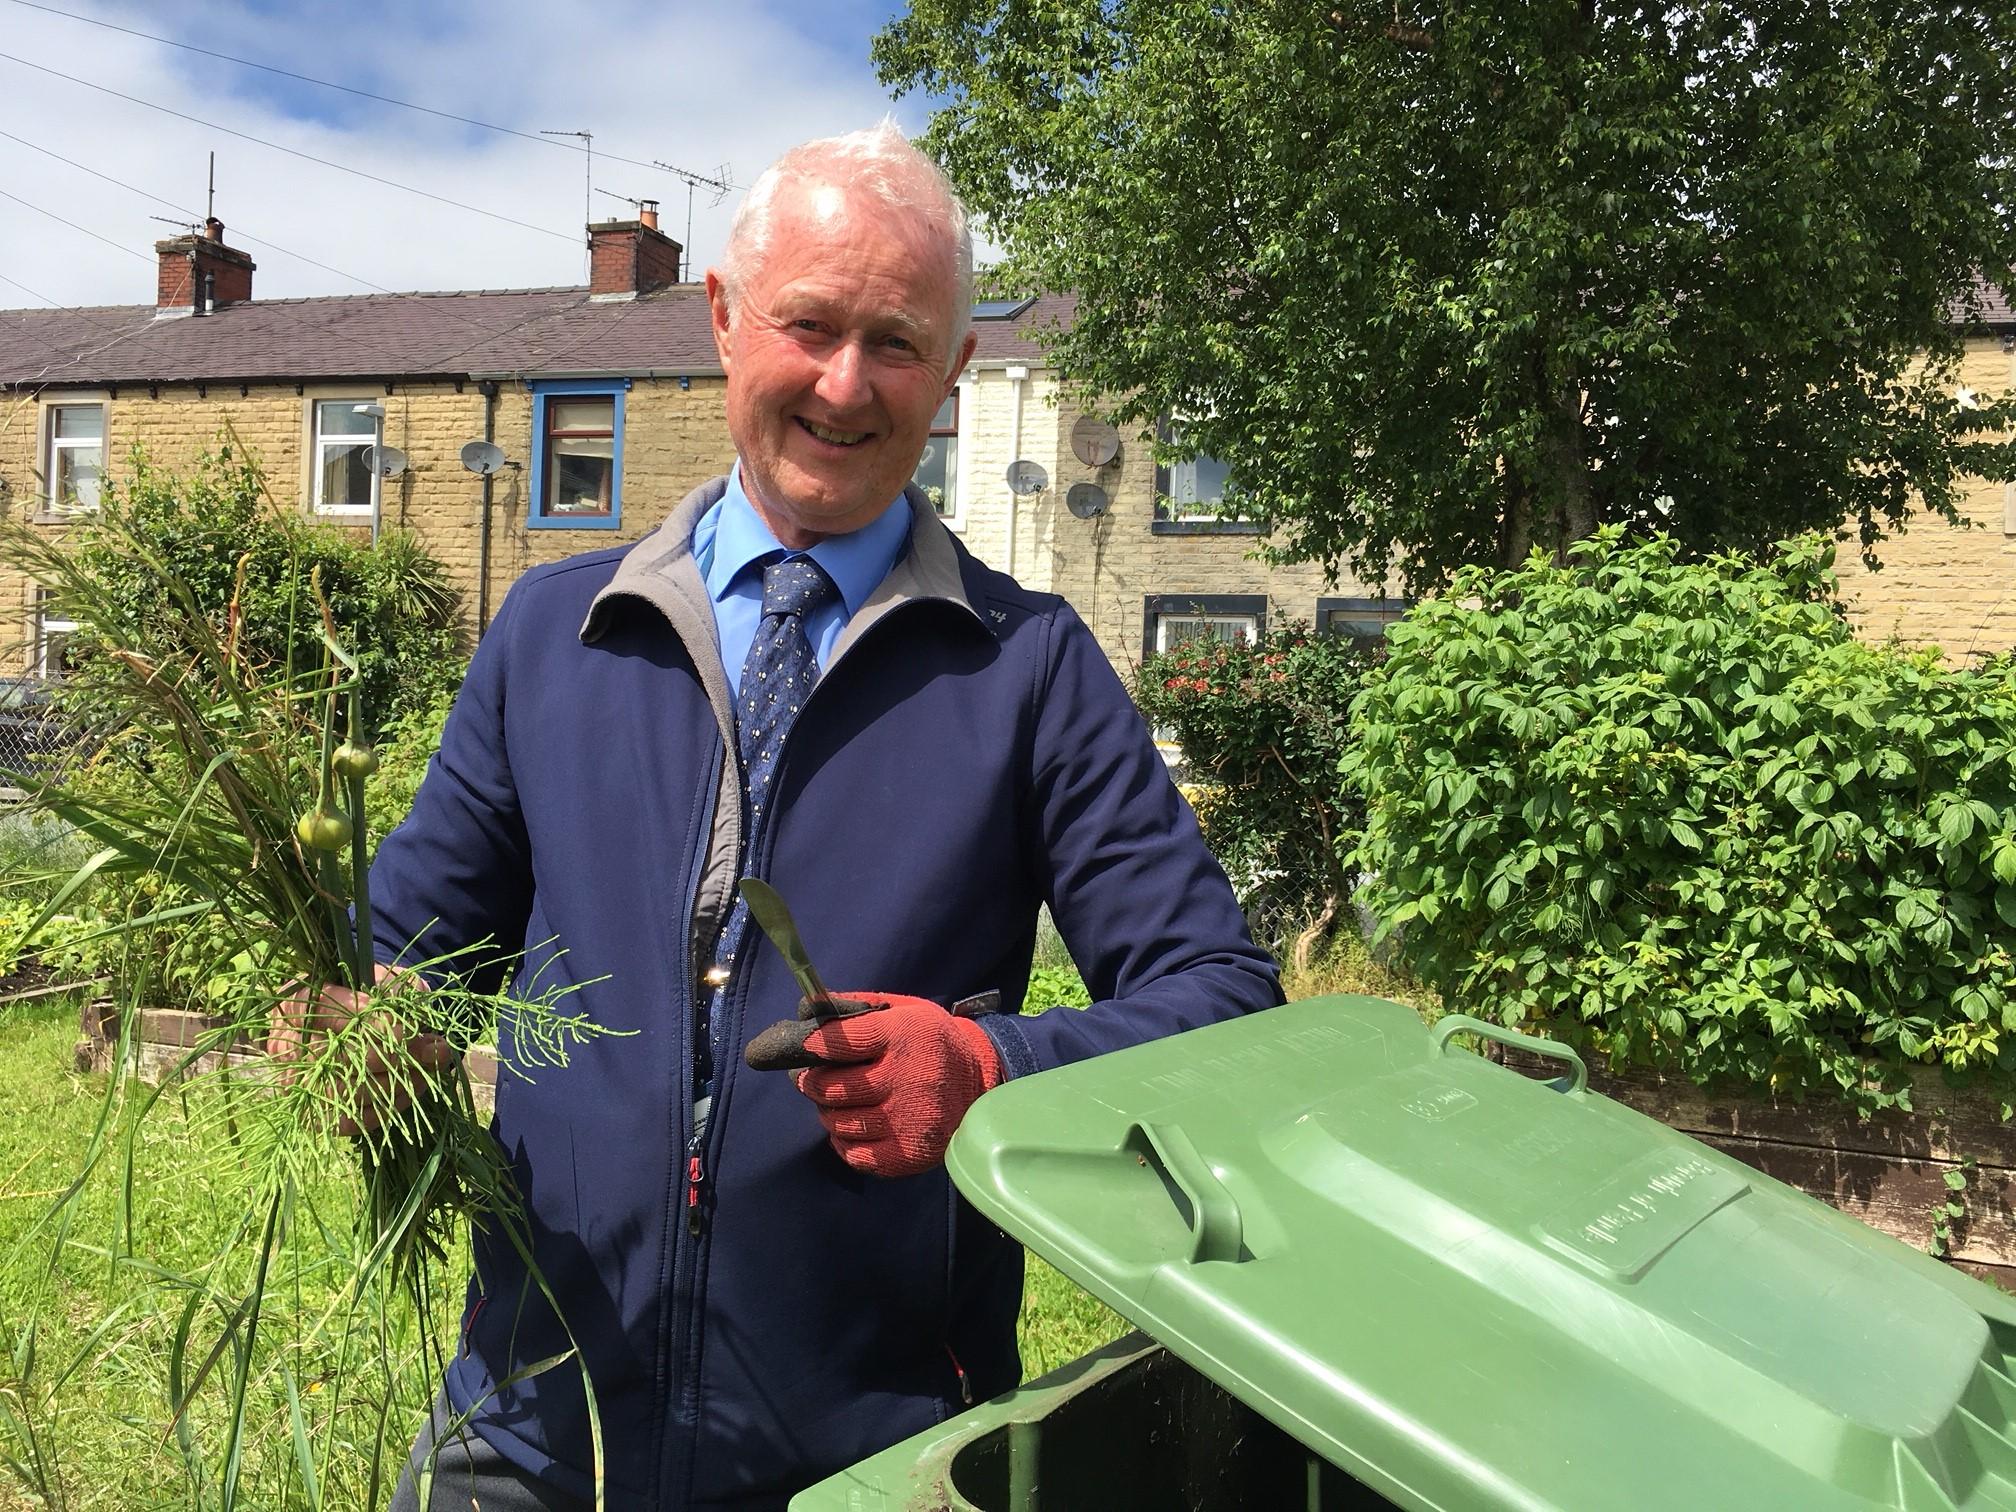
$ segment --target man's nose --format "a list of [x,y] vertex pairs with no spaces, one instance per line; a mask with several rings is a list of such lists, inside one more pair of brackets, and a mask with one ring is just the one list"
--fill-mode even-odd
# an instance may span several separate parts
[[821,399],[836,409],[847,409],[866,401],[870,391],[867,357],[860,340],[846,340],[833,347],[815,390]]

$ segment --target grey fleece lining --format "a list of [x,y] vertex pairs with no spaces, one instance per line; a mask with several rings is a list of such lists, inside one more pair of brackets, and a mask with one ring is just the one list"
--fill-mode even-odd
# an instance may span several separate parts
[[[691,959],[698,965],[707,957],[731,906],[741,844],[741,782],[729,680],[722,663],[713,604],[692,553],[691,538],[698,519],[724,495],[728,480],[724,475],[699,486],[678,505],[663,526],[626,552],[610,582],[593,598],[579,633],[585,644],[599,639],[607,622],[603,604],[615,598],[639,598],[657,609],[689,649],[722,735],[723,759],[708,847],[695,898]],[[957,604],[991,633],[992,627],[967,598],[955,541],[923,494],[913,484],[904,491],[913,516],[908,549],[844,627],[825,672],[829,672],[872,625],[903,604],[928,598]]]

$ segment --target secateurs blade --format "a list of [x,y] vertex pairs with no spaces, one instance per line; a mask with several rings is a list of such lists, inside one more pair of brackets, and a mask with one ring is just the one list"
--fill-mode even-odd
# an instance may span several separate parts
[[820,1058],[805,1049],[805,1038],[826,1021],[883,1007],[879,1003],[833,998],[812,963],[788,907],[775,889],[757,878],[745,877],[737,882],[751,916],[778,951],[804,994],[797,1019],[776,1022],[753,1038],[744,1051],[744,1062],[755,1070],[802,1069],[822,1064]]

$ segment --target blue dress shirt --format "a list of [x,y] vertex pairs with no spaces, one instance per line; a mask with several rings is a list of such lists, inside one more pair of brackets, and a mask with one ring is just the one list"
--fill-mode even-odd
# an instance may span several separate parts
[[902,555],[909,539],[910,512],[901,495],[871,523],[849,534],[827,537],[803,553],[786,552],[756,512],[742,485],[738,464],[721,499],[703,514],[693,530],[693,555],[712,600],[722,661],[732,683],[738,681],[761,618],[762,590],[761,563],[774,556],[807,555],[823,569],[838,589],[839,599],[827,601],[807,616],[806,632],[822,673],[845,626]]

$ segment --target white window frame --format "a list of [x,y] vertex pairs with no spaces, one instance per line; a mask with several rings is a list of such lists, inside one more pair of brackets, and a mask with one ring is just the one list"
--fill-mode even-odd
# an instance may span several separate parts
[[[1156,649],[1159,654],[1171,649],[1168,633],[1171,624],[1179,623],[1234,627],[1244,633],[1238,638],[1249,645],[1258,638],[1259,615],[1250,614],[1211,614],[1169,612],[1157,614],[1156,622]],[[1210,636],[1212,640],[1230,640],[1236,637]]]
[[99,416],[99,435],[94,444],[99,453],[98,478],[101,497],[106,473],[107,442],[109,437],[109,406],[104,396],[88,394],[67,394],[44,401],[41,408],[41,461],[43,470],[42,513],[44,518],[57,520],[83,517],[97,513],[98,503],[70,505],[58,498],[59,456],[60,452],[84,449],[89,443],[57,437],[57,412],[67,409],[97,409]]
[[33,664],[37,675],[45,679],[61,677],[63,672],[60,664],[52,665],[49,653],[51,637],[58,635],[74,635],[79,628],[78,621],[68,616],[51,614],[43,607],[47,597],[46,589],[37,592],[34,610]]
[[[360,405],[384,402],[382,396],[338,391],[306,395],[306,488],[310,513],[333,519],[368,520],[375,514],[380,496],[382,481],[375,469],[369,469],[371,497],[362,504],[326,505],[322,498],[324,452],[326,447],[357,444],[357,435],[324,437],[321,427],[321,406],[326,405]],[[379,444],[382,440],[383,430],[382,425],[373,427],[373,434],[364,444]]]
[[971,485],[970,473],[969,414],[975,398],[975,387],[971,378],[962,378],[955,386],[951,397],[954,407],[954,423],[950,437],[957,450],[949,476],[953,494],[953,510],[938,515],[939,520],[950,530],[963,531],[966,521]]
[[[1184,460],[1157,464],[1154,501],[1153,530],[1161,534],[1256,533],[1257,525],[1224,512],[1222,490],[1218,500],[1179,499],[1179,493],[1187,491],[1194,495],[1197,465],[1207,460],[1219,464],[1218,458],[1204,454]],[[1193,416],[1177,413],[1165,417],[1158,431],[1164,445],[1179,440],[1184,426]],[[1228,467],[1226,483],[1231,481]]]

